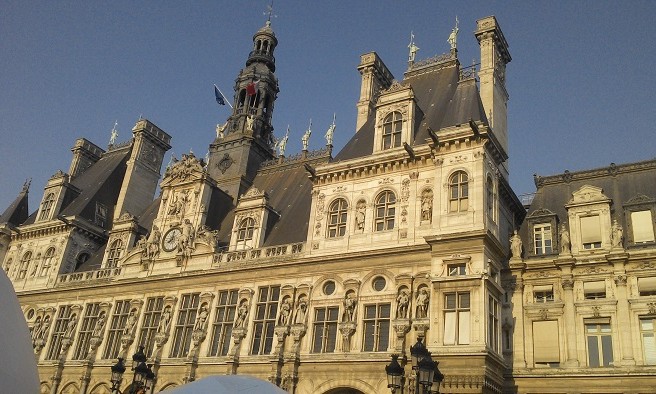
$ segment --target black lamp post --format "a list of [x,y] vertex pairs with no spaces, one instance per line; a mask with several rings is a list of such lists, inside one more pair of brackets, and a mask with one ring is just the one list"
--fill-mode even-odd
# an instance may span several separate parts
[[[438,362],[433,361],[430,353],[422,342],[422,338],[418,338],[417,343],[410,348],[412,368],[415,372],[416,377],[415,382],[415,394],[439,393],[441,383],[444,377],[438,368]],[[400,393],[403,394],[404,378],[404,371],[398,362],[398,355],[392,355],[392,362],[386,367],[386,371],[388,378],[388,386],[394,394],[400,389]],[[419,390],[421,385],[422,391]]]
[[[152,365],[146,365],[147,358],[144,353],[144,347],[140,346],[138,350],[132,357],[132,369],[134,373],[132,384],[130,385],[129,394],[144,394],[152,388],[155,379],[155,375],[151,369]],[[111,367],[112,373],[111,381],[112,383],[112,394],[120,394],[119,388],[122,380],[123,375],[126,369],[125,367],[123,358],[119,358],[117,363]]]

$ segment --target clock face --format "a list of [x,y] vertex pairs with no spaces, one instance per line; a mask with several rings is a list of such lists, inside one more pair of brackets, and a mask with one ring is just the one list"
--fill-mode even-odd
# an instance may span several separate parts
[[178,239],[181,234],[181,230],[178,228],[171,228],[165,235],[163,239],[163,249],[168,252],[172,251],[176,248],[178,243]]

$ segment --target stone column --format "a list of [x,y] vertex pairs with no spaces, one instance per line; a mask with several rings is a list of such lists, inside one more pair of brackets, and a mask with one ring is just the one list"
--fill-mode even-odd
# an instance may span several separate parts
[[568,275],[560,281],[563,289],[564,315],[564,324],[566,333],[567,359],[563,366],[573,368],[580,366],[577,356],[576,333],[575,329],[576,323],[574,300],[574,296],[573,292],[574,282],[571,275]]
[[524,303],[523,290],[524,288],[523,281],[520,276],[513,285],[509,287],[507,291],[512,291],[511,302],[513,313],[515,320],[512,326],[512,352],[513,368],[526,368],[525,339],[526,338],[524,320]]
[[630,323],[631,321],[629,311],[629,307],[627,285],[627,276],[623,274],[618,274],[614,279],[616,286],[617,308],[617,316],[620,327],[619,333],[620,337],[621,349],[622,356],[621,365],[626,366],[636,365],[633,353],[633,349],[632,332]]

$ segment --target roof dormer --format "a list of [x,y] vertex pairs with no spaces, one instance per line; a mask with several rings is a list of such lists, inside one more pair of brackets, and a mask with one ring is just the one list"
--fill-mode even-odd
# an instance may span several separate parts
[[395,81],[389,88],[381,93],[376,104],[376,118],[374,138],[374,152],[378,152],[396,148],[403,147],[404,143],[411,144],[414,136],[415,126],[422,116],[421,110],[417,105],[412,87],[408,84],[403,84]]
[[230,245],[230,250],[241,250],[256,249],[262,246],[264,242],[269,222],[278,216],[277,212],[269,205],[269,198],[267,194],[253,186],[244,194],[240,198],[236,208]]

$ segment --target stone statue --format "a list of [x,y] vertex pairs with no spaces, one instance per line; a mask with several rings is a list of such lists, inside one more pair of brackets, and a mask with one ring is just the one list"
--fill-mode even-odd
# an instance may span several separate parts
[[72,314],[69,318],[64,334],[63,338],[72,338],[74,332],[77,325],[77,316],[76,314]]
[[32,329],[32,339],[34,343],[34,340],[39,339],[39,334],[42,330],[43,322],[40,316],[36,318],[35,323]]
[[156,225],[154,225],[152,230],[147,239],[146,244],[146,256],[149,260],[153,260],[159,255],[160,249],[159,245],[161,238],[161,233]]
[[194,231],[193,227],[189,219],[185,219],[182,228],[182,232],[178,240],[178,251],[186,255],[189,255],[193,249]]
[[216,127],[216,137],[220,139],[223,139],[224,137],[224,132],[226,128],[228,123],[227,122],[223,124],[217,124]]
[[253,131],[254,119],[255,118],[251,115],[249,115],[246,119],[246,131]]
[[428,316],[429,295],[427,290],[424,286],[418,292],[416,299],[416,310],[415,317],[419,319],[422,318],[427,318]]
[[234,324],[235,327],[243,327],[246,321],[246,319],[248,312],[248,304],[246,300],[243,300],[240,305],[238,309],[237,317]]
[[335,114],[334,112],[333,120],[332,124],[329,127],[325,134],[325,138],[327,142],[327,145],[332,146],[333,142],[334,132],[336,127],[335,120]]
[[289,133],[289,127],[288,125],[287,131],[285,135],[277,144],[278,150],[279,150],[279,154],[280,156],[284,156]]
[[101,336],[103,329],[105,324],[106,316],[105,312],[101,312],[98,317],[94,326],[94,328],[92,332],[92,336],[97,337]]
[[193,331],[204,331],[205,329],[209,313],[208,310],[207,305],[203,304],[197,317],[193,329]]
[[170,325],[171,315],[171,306],[166,306],[163,311],[160,319],[156,333],[161,334],[167,333],[169,329]]
[[356,223],[356,229],[360,231],[364,231],[365,224],[366,210],[366,203],[363,201],[359,201],[356,206],[356,211],[355,215]]
[[281,326],[287,326],[289,323],[292,310],[291,300],[287,297],[281,304],[279,317],[278,320],[278,325]]
[[517,230],[515,230],[513,236],[511,236],[510,241],[510,246],[513,258],[521,258],[522,248],[522,241],[517,232]]
[[409,293],[405,290],[401,290],[397,298],[397,312],[396,317],[400,319],[404,319],[408,318],[408,309],[410,298]]
[[308,128],[302,137],[302,142],[303,150],[307,151],[308,149],[309,141],[311,134],[311,127],[312,123],[310,119],[310,124]]
[[458,26],[458,19],[456,16],[456,24],[449,36],[447,42],[449,43],[452,50],[457,49],[457,36],[459,31]]
[[409,54],[408,61],[410,62],[414,62],[415,60],[416,54],[420,48],[414,44],[414,35],[412,31],[411,33],[411,38],[410,42],[408,46],[409,50]]
[[427,190],[422,193],[421,206],[421,220],[430,222],[432,219],[433,197],[432,190]]
[[306,317],[307,313],[308,304],[307,302],[307,298],[303,296],[298,299],[297,304],[294,320],[294,324],[305,324]]
[[123,331],[123,335],[130,335],[132,334],[137,322],[137,315],[136,317],[137,310],[133,308],[129,313],[129,315],[126,321]]
[[354,293],[351,292],[346,295],[343,302],[344,306],[344,310],[342,318],[342,322],[354,322],[356,304],[357,304]]
[[571,252],[571,243],[569,233],[565,224],[561,224],[560,237],[560,246],[561,254],[570,254]]
[[614,219],[613,222],[611,230],[611,242],[612,248],[622,248],[623,244],[623,230],[616,219]]

